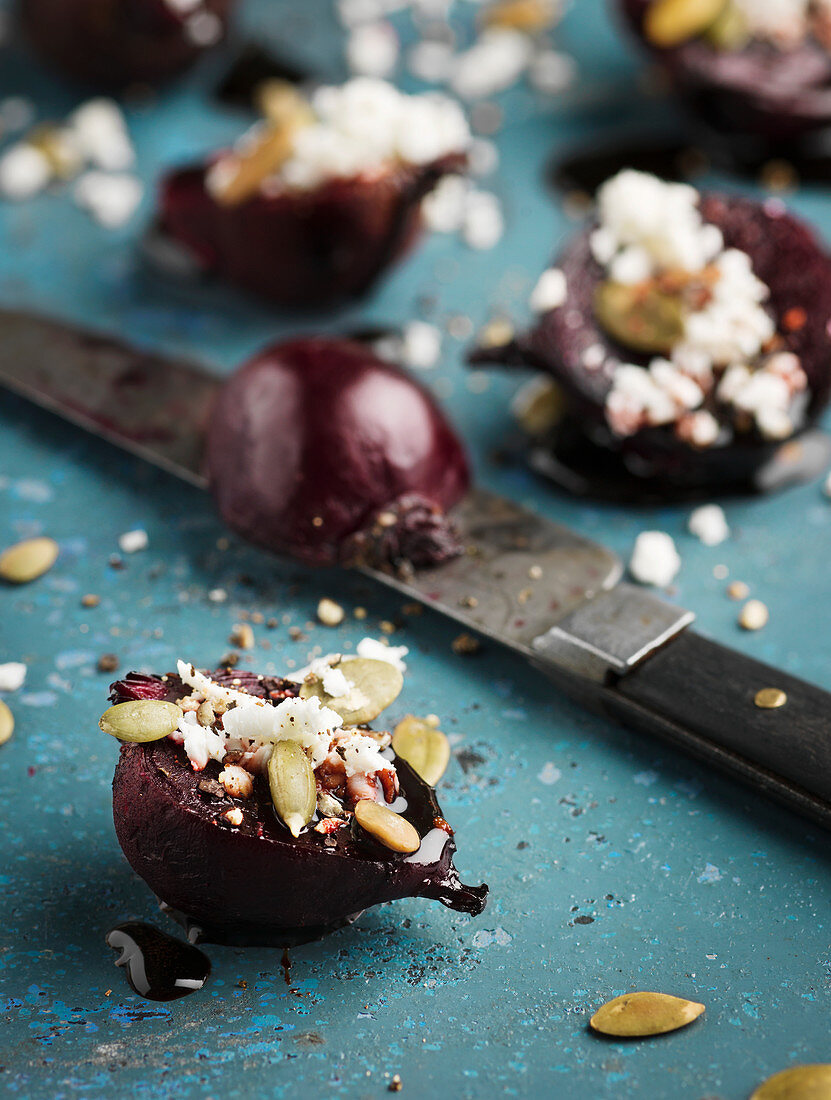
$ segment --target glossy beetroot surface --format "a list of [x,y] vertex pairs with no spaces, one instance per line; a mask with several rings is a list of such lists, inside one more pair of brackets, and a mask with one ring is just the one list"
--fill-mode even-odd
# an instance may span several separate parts
[[199,40],[199,30],[194,33],[192,19],[218,20],[223,34],[236,0],[202,0],[200,5],[185,12],[165,0],[18,0],[19,19],[26,37],[45,61],[63,75],[103,90],[117,90],[133,83],[161,83],[181,73],[203,53],[206,47]]
[[[671,49],[651,49],[679,91],[701,117],[716,130],[750,135],[773,142],[785,142],[831,124],[831,55],[812,39],[792,50],[779,50],[764,42],[754,42],[739,50],[721,52],[699,37]],[[635,32],[643,39],[643,21],[651,0],[620,0],[622,11]]]
[[282,306],[318,307],[362,295],[415,241],[421,229],[420,203],[444,174],[463,168],[464,156],[449,156],[424,167],[402,166],[354,179],[335,179],[308,192],[283,192],[270,196],[261,194],[235,205],[218,204],[205,187],[206,169],[200,166],[175,172],[164,181],[160,202],[160,225],[162,232],[184,247],[207,270],[249,292]]
[[[590,252],[590,226],[573,240],[555,262],[567,277],[567,300],[561,308],[543,314],[536,326],[507,348],[476,352],[475,361],[534,367],[551,374],[563,388],[570,401],[573,416],[593,442],[616,453],[632,474],[645,480],[660,479],[669,484],[719,488],[746,480],[778,447],[751,434],[727,446],[699,450],[679,440],[670,427],[647,428],[626,439],[615,438],[605,424],[604,403],[611,386],[611,361],[647,364],[649,358],[617,345],[594,318],[593,294],[604,273]],[[743,250],[750,256],[755,273],[770,289],[770,303],[786,348],[798,355],[808,379],[810,396],[809,419],[815,419],[831,397],[831,338],[827,329],[831,311],[831,260],[808,227],[786,212],[778,200],[762,204],[745,198],[713,194],[702,196],[701,208],[704,219],[721,228],[726,247]],[[607,369],[587,370],[584,359],[587,348],[603,347]]]
[[366,345],[344,339],[313,337],[272,345],[231,376],[219,393],[208,431],[207,458],[211,487],[224,520],[248,540],[312,564],[323,565],[351,559],[356,539],[371,529],[377,513],[389,511],[395,522],[384,531],[396,544],[393,552],[418,564],[438,561],[457,552],[442,514],[461,498],[469,486],[468,465],[460,442],[433,398],[398,368],[377,358]]
[[[327,837],[308,829],[295,841],[274,814],[265,777],[257,776],[252,798],[234,799],[204,790],[222,769],[212,761],[202,773],[194,773],[183,750],[167,739],[145,745],[123,744],[113,781],[113,812],[117,836],[129,863],[160,899],[201,927],[204,938],[227,943],[275,944],[285,934],[332,928],[369,906],[409,896],[433,898],[454,909],[474,914],[483,910],[488,888],[462,886],[453,865],[455,846],[452,836],[434,823],[442,815],[433,791],[402,760],[394,759],[406,805],[403,814],[422,836],[423,846],[412,858],[399,855],[355,835],[347,826]],[[182,683],[173,675],[162,681],[134,675],[115,685],[112,700],[153,696],[173,699],[182,693]],[[234,672],[255,695],[284,695],[285,682]],[[236,805],[243,813],[243,824],[232,828],[222,815]],[[228,679],[228,672],[213,674],[218,679]]]

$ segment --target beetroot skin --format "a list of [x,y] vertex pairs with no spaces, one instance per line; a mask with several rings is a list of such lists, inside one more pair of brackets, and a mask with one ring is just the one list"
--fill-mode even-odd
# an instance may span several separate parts
[[366,345],[345,339],[310,337],[270,346],[231,376],[221,389],[213,411],[208,434],[207,457],[210,484],[222,516],[229,526],[254,543],[314,565],[334,564],[350,557],[358,535],[371,528],[378,513],[389,509],[403,541],[397,551],[406,558],[409,546],[418,545],[420,559],[415,564],[426,564],[425,546],[434,545],[438,561],[445,555],[434,529],[445,524],[442,514],[461,499],[469,485],[468,466],[462,446],[434,399],[398,368],[377,358]]
[[[206,50],[192,36],[186,23],[196,12],[183,13],[163,0],[18,0],[19,21],[26,37],[44,60],[63,75],[102,90],[115,91],[134,83],[158,84],[174,77],[189,67]],[[221,29],[225,31],[235,0],[203,0],[199,12],[219,20]]]
[[[295,840],[275,816],[265,776],[256,776],[253,796],[245,800],[224,795],[216,779],[222,767],[211,761],[202,773],[194,773],[183,750],[167,739],[147,744],[123,744],[113,781],[113,816],[118,840],[130,864],[161,900],[203,928],[203,938],[229,943],[269,944],[279,940],[280,932],[327,929],[374,904],[410,896],[433,898],[452,908],[474,914],[483,910],[488,888],[463,886],[452,863],[456,845],[447,830],[433,792],[403,760],[395,759],[403,796],[408,800],[404,815],[423,837],[431,834],[420,863],[355,837],[347,826],[327,836],[308,829]],[[146,696],[166,683],[165,697],[174,699],[183,687],[174,675],[162,680],[130,674],[128,691],[114,684],[113,701]],[[233,671],[256,695],[284,695],[287,684]],[[232,828],[223,815],[236,806],[243,812],[243,824]],[[230,673],[213,674],[227,681]]]
[[308,192],[284,192],[270,196],[261,194],[235,205],[218,204],[205,187],[205,167],[183,169],[166,178],[162,187],[160,220],[161,230],[187,249],[205,269],[248,291],[280,306],[319,307],[364,294],[389,266],[411,247],[421,231],[420,203],[443,175],[464,168],[465,156],[451,155],[427,166],[401,166],[356,179],[334,179]]
[[[696,38],[671,49],[657,49],[646,44],[668,74],[677,90],[715,130],[749,135],[776,143],[795,139],[809,132],[827,127],[831,121],[831,55],[812,39],[791,50],[779,50],[765,42],[753,42],[737,51],[719,51],[702,38]],[[619,0],[624,16],[642,40],[644,16],[652,0]]]
[[[544,313],[535,327],[507,347],[475,352],[473,361],[533,367],[551,374],[569,397],[574,414],[594,441],[619,453],[632,471],[644,479],[663,478],[670,482],[717,486],[749,476],[778,446],[748,434],[730,445],[699,450],[676,437],[671,427],[649,427],[625,439],[614,438],[605,425],[604,402],[611,387],[612,369],[609,360],[646,365],[650,358],[618,346],[594,318],[594,290],[604,274],[590,251],[590,226],[568,245],[556,262],[567,278],[567,299],[561,308]],[[810,399],[808,417],[813,420],[825,408],[831,395],[831,338],[827,329],[831,313],[831,260],[808,226],[787,213],[778,199],[761,204],[741,196],[702,195],[701,208],[704,219],[722,229],[726,248],[737,248],[749,254],[755,274],[769,287],[771,305],[786,350],[796,353],[807,376]],[[600,345],[608,359],[603,370],[588,370],[583,360],[586,350]]]

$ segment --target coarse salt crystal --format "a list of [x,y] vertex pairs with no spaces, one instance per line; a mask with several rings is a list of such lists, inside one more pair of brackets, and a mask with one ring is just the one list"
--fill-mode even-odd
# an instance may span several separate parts
[[634,579],[640,583],[663,587],[669,585],[678,573],[681,565],[681,560],[678,554],[673,540],[668,533],[657,531],[646,531],[638,535],[629,565],[630,572]]
[[703,544],[709,546],[716,546],[730,537],[730,530],[723,510],[719,505],[711,504],[698,507],[691,513],[688,522],[688,528],[691,533],[700,539]]

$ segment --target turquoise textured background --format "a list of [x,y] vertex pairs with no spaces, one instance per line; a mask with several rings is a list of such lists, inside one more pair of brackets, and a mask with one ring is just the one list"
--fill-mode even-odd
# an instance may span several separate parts
[[[454,627],[431,613],[407,619],[394,595],[340,572],[311,573],[224,538],[209,499],[0,393],[0,543],[47,532],[62,545],[56,568],[32,586],[0,589],[0,661],[23,659],[30,667],[24,688],[8,698],[18,721],[14,739],[0,750],[3,817],[0,875],[2,889],[0,1091],[15,1097],[379,1097],[395,1072],[410,1097],[548,1096],[742,1098],[766,1075],[795,1062],[827,1060],[831,967],[828,836],[684,757],[578,710],[518,660],[492,646],[473,659],[451,653]],[[411,647],[405,690],[392,714],[436,712],[456,751],[439,793],[456,833],[464,879],[491,884],[490,907],[475,921],[415,899],[369,911],[352,928],[291,952],[291,985],[285,984],[278,952],[208,947],[214,972],[203,993],[170,1005],[146,1003],[130,992],[103,937],[114,922],[130,918],[165,921],[118,851],[110,817],[110,781],[117,748],[96,729],[111,676],[95,671],[101,652],[117,652],[121,668],[170,669],[178,656],[208,666],[227,650],[228,634],[244,610],[279,617],[277,630],[257,629],[256,667],[276,672],[314,650],[347,649],[386,618],[401,623],[393,642]],[[216,146],[239,131],[241,119],[204,99],[223,60],[216,57],[156,101],[129,112],[148,195],[139,217],[118,233],[99,229],[62,194],[0,209],[0,302],[35,306],[160,348],[193,353],[224,373],[276,334],[408,320],[425,294],[436,298],[435,322],[466,314],[476,327],[496,308],[522,318],[532,280],[573,225],[541,180],[550,154],[626,125],[680,127],[673,104],[642,91],[643,64],[597,0],[578,0],[556,38],[578,58],[582,80],[563,100],[547,104],[522,87],[500,97],[508,122],[497,138],[502,166],[492,185],[504,200],[508,232],[494,251],[474,254],[449,238],[434,236],[366,302],[326,318],[281,318],[224,290],[201,302],[146,278],[135,261],[135,244],[152,210],[152,184],[163,167]],[[512,427],[506,403],[519,378],[472,374],[461,365],[466,340],[447,338],[441,365],[424,376],[468,439],[480,481],[627,553],[639,529],[659,526],[675,535],[684,562],[674,598],[697,611],[703,632],[830,688],[828,630],[831,506],[817,483],[777,497],[728,503],[733,539],[710,550],[684,532],[688,508],[626,509],[569,500],[516,465],[498,465],[489,457]],[[608,1043],[587,1032],[587,1017],[604,999],[633,988],[656,988],[705,1001],[706,1015],[686,1031],[649,1043]],[[339,43],[328,4],[245,3],[244,21],[328,78],[341,78]],[[32,94],[44,118],[61,118],[79,98],[27,59],[0,47],[0,94]],[[770,605],[771,622],[760,634],[741,634],[717,564]],[[368,608],[368,619],[332,630],[309,623],[321,595]],[[792,197],[793,206],[831,236],[828,194],[809,188]],[[149,532],[150,547],[110,569],[119,533],[141,525]],[[95,610],[79,605],[87,591],[102,596]],[[227,603],[211,603],[207,591],[227,588]],[[292,641],[288,626],[303,626],[308,639]]]

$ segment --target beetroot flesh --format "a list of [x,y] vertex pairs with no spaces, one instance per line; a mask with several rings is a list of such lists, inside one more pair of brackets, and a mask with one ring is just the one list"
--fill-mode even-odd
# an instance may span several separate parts
[[662,66],[679,92],[705,121],[717,131],[749,135],[774,143],[790,141],[831,124],[831,54],[814,41],[807,41],[793,50],[780,50],[765,42],[753,42],[737,51],[719,51],[702,38],[696,38],[671,49],[658,49],[646,43],[643,34],[644,17],[652,0],[619,0],[625,18]]
[[461,444],[433,398],[398,368],[377,358],[366,345],[346,339],[310,337],[272,345],[241,368],[222,387],[210,421],[207,449],[208,478],[222,517],[230,527],[254,543],[314,565],[331,565],[354,557],[355,536],[371,528],[378,513],[388,509],[395,513],[396,553],[433,546],[433,565],[459,550],[447,532],[445,511],[460,500],[469,486],[468,464]]
[[[41,57],[63,75],[102,90],[118,90],[135,83],[159,84],[186,70],[206,50],[195,42],[186,29],[187,14],[178,12],[163,0],[18,0],[19,21],[26,37]],[[236,0],[203,0],[202,11],[218,18],[225,30]]]
[[[612,384],[612,365],[598,371],[586,368],[583,356],[587,349],[599,345],[613,361],[646,365],[650,358],[617,345],[594,318],[593,294],[604,273],[590,251],[591,226],[576,236],[555,262],[567,279],[567,299],[561,308],[543,314],[534,327],[507,347],[476,351],[472,361],[535,368],[552,375],[569,398],[572,418],[595,447],[615,452],[632,475],[645,481],[663,481],[667,487],[687,485],[719,488],[744,482],[781,446],[752,435],[738,438],[730,445],[699,450],[679,439],[670,426],[647,428],[624,440],[614,436],[605,424],[604,403]],[[778,199],[762,204],[743,197],[712,194],[702,196],[701,208],[704,219],[722,229],[726,247],[742,249],[750,256],[755,273],[770,288],[770,304],[784,339],[784,348],[797,354],[809,381],[809,423],[825,408],[831,395],[831,338],[827,329],[831,311],[831,260],[808,226],[786,212]],[[805,318],[800,326],[790,330],[782,321],[786,315]]]
[[[336,927],[368,906],[409,896],[432,898],[449,907],[476,915],[484,908],[488,887],[467,887],[460,882],[452,861],[456,846],[450,833],[439,850],[426,850],[421,864],[353,836],[348,826],[326,836],[308,829],[295,840],[275,816],[265,776],[256,776],[252,798],[237,799],[213,793],[221,766],[211,761],[202,773],[194,773],[183,749],[166,739],[151,744],[122,744],[113,782],[113,814],[117,836],[128,862],[165,904],[202,928],[202,938],[225,943],[272,944],[285,934]],[[402,812],[424,838],[442,815],[433,790],[402,760],[394,758],[407,808]],[[226,672],[223,676],[252,684],[255,694],[269,695],[269,681],[249,673]],[[148,684],[166,684],[165,697],[172,699],[181,694],[182,683],[173,675],[165,681],[143,677]],[[232,828],[222,815],[236,805],[244,812],[243,825]],[[125,695],[114,685],[114,701],[136,696],[131,692]],[[132,677],[133,688],[139,687],[139,677]]]
[[187,168],[174,172],[163,182],[160,203],[160,231],[181,245],[206,269],[251,293],[284,307],[319,307],[363,295],[415,242],[421,231],[420,203],[445,173],[461,171],[465,163],[464,155],[449,155],[427,166],[401,166],[354,179],[334,179],[308,192],[284,192],[271,196],[261,194],[235,205],[218,204],[205,187],[206,167]]

